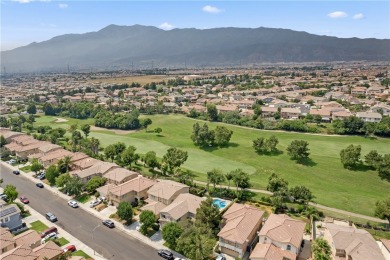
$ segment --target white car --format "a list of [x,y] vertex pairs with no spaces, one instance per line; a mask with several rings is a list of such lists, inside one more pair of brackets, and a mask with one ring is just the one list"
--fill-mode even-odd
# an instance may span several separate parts
[[94,200],[90,202],[90,208],[92,208],[100,204],[102,202],[99,200]]
[[53,232],[51,233],[46,236],[41,240],[41,244],[44,244],[47,240],[52,239],[56,239],[58,238],[57,233]]
[[68,205],[72,207],[73,208],[77,208],[78,207],[78,203],[74,200],[70,200],[69,202],[68,200]]

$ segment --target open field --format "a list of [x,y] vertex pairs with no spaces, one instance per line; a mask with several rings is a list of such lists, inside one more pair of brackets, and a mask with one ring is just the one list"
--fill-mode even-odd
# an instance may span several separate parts
[[153,82],[157,83],[166,80],[172,79],[175,77],[163,75],[147,75],[145,76],[132,76],[124,77],[106,78],[89,80],[89,82],[94,83],[108,83],[123,84],[127,83],[128,84],[135,83],[139,83],[142,85]]
[[[111,131],[93,131],[90,135],[100,139],[103,146],[120,141],[128,145],[134,145],[139,153],[145,153],[153,149],[160,158],[169,147],[176,147],[188,151],[189,157],[184,167],[194,171],[200,176],[196,179],[203,180],[207,179],[205,173],[215,167],[220,168],[225,172],[240,168],[251,174],[251,182],[254,188],[264,189],[267,184],[268,178],[273,171],[279,174],[289,181],[290,187],[296,185],[304,185],[310,188],[316,197],[315,201],[320,204],[362,214],[373,216],[375,202],[389,194],[390,182],[380,179],[375,171],[364,169],[360,171],[352,171],[344,169],[340,163],[339,152],[350,144],[361,144],[363,156],[371,150],[376,150],[380,153],[389,153],[390,139],[372,139],[356,136],[324,136],[298,133],[263,131],[254,129],[249,129],[230,125],[226,126],[234,131],[229,147],[217,149],[210,147],[201,149],[193,145],[190,137],[195,120],[177,115],[155,115],[150,117],[154,123],[149,128],[161,127],[163,131],[160,135],[153,133],[148,133],[144,130],[126,135],[117,135]],[[291,160],[285,150],[289,143],[296,139],[301,139],[309,142],[311,165],[298,164]],[[254,152],[251,141],[261,136],[267,138],[273,134],[279,139],[278,149],[284,153],[274,156],[260,156]],[[42,117],[37,120],[36,125],[62,126],[81,121],[72,119],[65,123],[50,123],[49,117]],[[222,123],[208,123],[213,128]],[[80,125],[88,121],[82,121]],[[52,122],[55,117],[51,117]]]

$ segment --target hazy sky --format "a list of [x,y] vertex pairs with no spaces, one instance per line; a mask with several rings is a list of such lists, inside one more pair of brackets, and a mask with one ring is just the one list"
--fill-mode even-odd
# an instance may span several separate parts
[[322,1],[210,1],[112,1],[69,1],[47,0],[1,0],[1,49],[6,50],[36,42],[47,40],[55,36],[70,33],[82,33],[99,30],[110,24],[125,25],[139,24],[156,26],[166,30],[177,28],[196,28],[203,29],[219,27],[260,27],[283,28],[307,32],[315,34],[342,37],[377,38],[390,39],[390,1],[338,1],[334,0]]

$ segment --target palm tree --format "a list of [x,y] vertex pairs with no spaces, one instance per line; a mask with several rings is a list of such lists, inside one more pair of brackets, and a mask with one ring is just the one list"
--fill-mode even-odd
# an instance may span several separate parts
[[57,164],[58,169],[61,173],[65,173],[69,171],[71,162],[71,157],[69,156],[65,156],[64,158],[59,160]]
[[225,174],[225,177],[228,182],[228,190],[230,190],[230,182],[233,178],[234,176],[233,172],[229,172]]

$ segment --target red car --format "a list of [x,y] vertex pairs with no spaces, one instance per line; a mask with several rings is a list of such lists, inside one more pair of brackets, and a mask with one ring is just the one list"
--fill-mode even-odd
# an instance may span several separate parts
[[23,196],[21,196],[20,199],[21,202],[25,204],[28,204],[29,203],[29,199],[27,197]]
[[75,245],[69,245],[63,249],[64,253],[68,252],[68,251],[72,252],[76,251],[76,249]]

